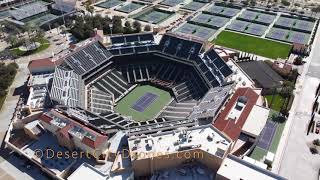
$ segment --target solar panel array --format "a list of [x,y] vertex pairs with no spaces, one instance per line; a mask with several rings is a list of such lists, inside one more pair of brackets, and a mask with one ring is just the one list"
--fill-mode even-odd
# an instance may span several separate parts
[[12,17],[16,20],[22,20],[29,17],[48,11],[48,9],[46,5],[42,3],[38,2],[34,2],[20,7],[19,8],[14,10],[10,10],[10,13]]
[[[202,99],[200,103],[196,107],[192,113],[189,117],[190,119],[194,119],[194,118],[198,119],[208,117],[215,117],[217,114],[220,108],[225,101],[225,100],[229,95],[229,93],[233,86],[232,85],[228,85],[220,87],[215,87],[210,89]],[[207,111],[203,111],[203,109],[207,109]]]
[[157,50],[157,46],[154,41],[154,37],[153,37],[152,33],[146,33],[142,34],[122,35],[113,36],[110,38],[112,43],[112,45],[109,50],[109,51],[112,55],[116,55],[135,54],[150,52]]
[[31,18],[24,19],[28,21],[25,22],[32,24],[40,26],[46,23],[54,20],[58,18],[59,16],[52,14],[47,13],[43,14],[40,14],[40,16],[38,15],[34,16]]
[[80,95],[80,91],[82,91],[81,86],[82,82],[80,76],[76,74],[73,70],[67,70],[61,67],[57,67],[54,74],[52,86],[50,96],[51,98],[56,100],[60,102],[61,104],[69,106],[78,106],[81,99]]
[[228,7],[213,5],[209,7],[204,11],[209,13],[211,14],[218,15],[226,17],[231,17],[229,18],[233,17],[238,14],[241,10],[241,9],[232,8]]
[[163,53],[167,54],[181,58],[189,60],[193,60],[198,57],[200,51],[202,46],[202,43],[195,42],[182,39],[178,38],[174,36],[164,35],[161,40],[159,46],[159,51],[163,52]]
[[79,51],[76,52],[66,57],[66,63],[73,69],[74,69],[77,74],[81,75],[85,73],[93,68],[97,65],[107,60],[111,57],[111,54],[97,41],[94,42],[86,46]]
[[121,44],[125,44],[139,42],[139,43],[148,42],[154,42],[154,38],[152,33],[145,33],[143,34],[138,34],[122,35],[118,35],[112,36],[110,37],[112,45]]
[[197,37],[197,38],[207,40],[215,34],[217,30],[215,30],[215,29],[202,26],[194,24],[187,22],[189,23],[185,23],[174,31],[176,32],[186,34],[188,34]]
[[104,112],[108,110],[112,110],[113,108],[113,100],[111,95],[98,89],[94,87],[90,88],[88,93],[89,109],[93,112],[99,114]]
[[202,24],[206,25],[213,28],[219,28],[225,25],[230,19],[225,17],[223,17],[207,14],[202,13],[191,19],[191,21]]
[[206,5],[206,3],[194,1],[191,1],[191,2],[183,6],[182,8],[185,9],[193,11],[195,11],[201,8]]
[[111,111],[105,110],[107,111],[99,115],[94,114],[90,111],[83,109],[79,107],[59,107],[59,110],[64,111],[68,114],[92,125],[107,132],[111,133],[115,133],[120,129],[125,129],[125,125],[127,125],[127,118],[123,117],[117,113],[115,113]]

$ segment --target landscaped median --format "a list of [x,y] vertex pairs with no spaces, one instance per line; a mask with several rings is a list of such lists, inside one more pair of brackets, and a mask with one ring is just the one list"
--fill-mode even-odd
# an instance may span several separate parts
[[222,31],[214,41],[215,44],[226,47],[238,50],[245,52],[251,53],[265,57],[274,59],[281,58],[287,58],[292,48],[292,45],[274,41],[257,37],[242,34],[234,32],[226,31]]

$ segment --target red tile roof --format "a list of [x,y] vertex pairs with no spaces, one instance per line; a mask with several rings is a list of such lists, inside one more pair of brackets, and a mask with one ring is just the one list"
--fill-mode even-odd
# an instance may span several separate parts
[[85,136],[82,140],[82,143],[94,149],[98,148],[102,143],[106,141],[107,137],[102,135],[100,135],[96,136],[96,138],[94,142],[92,139],[91,139]]
[[75,126],[74,125],[74,124],[71,123],[67,125],[58,131],[61,135],[63,135],[66,139],[70,139],[71,136],[70,135],[68,131]]
[[[218,129],[223,132],[227,135],[233,140],[237,140],[241,132],[242,128],[246,121],[254,105],[256,105],[257,99],[258,101],[259,95],[251,88],[238,88],[232,97],[226,105],[223,111],[219,114],[218,118],[214,121],[213,125]],[[228,116],[230,112],[233,108],[236,103],[237,103],[239,96],[243,96],[247,97],[247,101],[245,106],[239,117],[236,121],[234,120],[228,119]]]
[[[75,126],[81,127],[84,130],[95,136],[95,140],[94,141],[89,138],[85,136],[83,137],[82,142],[84,144],[94,149],[98,148],[102,143],[106,141],[108,137],[98,132],[93,130],[88,127],[83,125],[76,121],[54,110],[51,110],[50,113],[51,113],[55,116],[57,116],[66,120],[70,123],[69,124],[62,128],[58,130],[57,134],[58,133],[64,136],[65,138],[70,139],[70,137],[69,130],[73,128]],[[48,123],[53,119],[50,117],[44,114],[39,118],[39,119],[44,121]]]
[[54,62],[51,61],[51,58],[46,58],[42,59],[39,59],[30,61],[28,65],[29,70],[31,67],[31,69],[33,68],[48,67],[53,67],[55,66]]
[[51,123],[49,122],[53,119],[45,114],[42,114],[39,118],[39,120],[41,120],[49,124]]

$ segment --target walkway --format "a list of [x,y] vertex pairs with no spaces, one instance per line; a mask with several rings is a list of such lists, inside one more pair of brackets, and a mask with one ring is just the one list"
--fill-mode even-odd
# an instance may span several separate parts
[[314,98],[314,93],[320,81],[320,31],[318,28],[317,33],[311,54],[307,59],[307,63],[305,64],[303,73],[300,77],[296,85],[295,97],[288,121],[283,132],[282,138],[279,145],[273,166],[273,171],[291,180],[310,179],[318,180],[318,172],[320,165],[320,155],[311,155],[308,145],[315,138],[314,133],[308,136],[306,135],[308,123],[311,117],[311,109]]

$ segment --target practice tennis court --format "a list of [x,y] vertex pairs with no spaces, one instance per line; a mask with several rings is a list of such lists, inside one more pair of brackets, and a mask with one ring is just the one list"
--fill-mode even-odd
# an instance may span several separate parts
[[102,2],[95,5],[95,6],[107,9],[114,7],[123,3],[124,3],[124,1],[116,0],[109,0]]
[[263,149],[268,151],[272,142],[274,136],[277,128],[277,124],[276,123],[271,121],[267,121],[265,126],[264,129],[263,129],[257,144],[257,146]]
[[186,34],[192,35],[200,39],[208,40],[211,37],[215,34],[217,30],[210,28],[193,24],[189,23],[185,23],[177,29],[176,28],[175,32]]
[[171,12],[168,12],[163,10],[152,8],[148,10],[138,14],[135,17],[135,19],[146,22],[154,24],[157,24],[167,19],[172,15],[175,13]]
[[116,9],[118,11],[126,13],[130,13],[144,6],[145,5],[141,3],[131,2],[130,3],[125,5],[121,7]]

